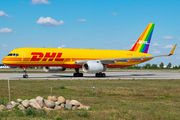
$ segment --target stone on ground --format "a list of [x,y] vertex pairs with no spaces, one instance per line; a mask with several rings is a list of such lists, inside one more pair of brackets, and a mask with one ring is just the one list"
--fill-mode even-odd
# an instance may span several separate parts
[[58,100],[61,104],[66,102],[64,97],[63,96],[59,96],[58,99]]
[[20,103],[22,102],[22,99],[17,99],[17,102]]
[[27,108],[30,104],[29,100],[26,100],[22,101],[23,106]]
[[55,106],[55,105],[54,101],[50,100],[44,100],[45,106],[48,108],[54,108]]
[[1,110],[6,109],[6,107],[5,106],[1,104],[0,107],[0,111],[3,111]]
[[72,104],[74,106],[80,106],[81,103],[76,100],[71,100],[69,104]]
[[63,108],[60,106],[55,106],[54,110],[61,110]]
[[65,108],[70,109],[72,109],[72,104],[67,104],[65,107]]
[[21,104],[17,107],[21,110],[25,110],[25,107]]

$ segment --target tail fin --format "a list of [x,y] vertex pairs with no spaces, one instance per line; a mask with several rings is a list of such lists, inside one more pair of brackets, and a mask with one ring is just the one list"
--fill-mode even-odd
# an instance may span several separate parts
[[149,45],[151,40],[152,32],[153,34],[154,25],[156,24],[152,23],[149,23],[147,27],[146,28],[137,41],[133,47],[130,51],[140,52],[147,53],[148,51]]

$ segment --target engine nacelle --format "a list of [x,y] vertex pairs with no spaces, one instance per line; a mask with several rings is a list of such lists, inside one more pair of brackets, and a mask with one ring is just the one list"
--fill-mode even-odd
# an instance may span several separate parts
[[90,60],[92,61],[88,61],[82,65],[82,68],[85,73],[92,73],[92,74],[101,72],[106,71],[106,68],[108,68],[104,65],[98,60]]
[[67,68],[59,67],[43,67],[44,71],[47,72],[56,72],[65,71],[66,69]]

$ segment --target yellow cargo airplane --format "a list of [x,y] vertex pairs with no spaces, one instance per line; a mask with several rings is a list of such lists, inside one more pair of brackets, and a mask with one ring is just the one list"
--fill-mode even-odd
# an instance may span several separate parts
[[48,72],[59,71],[63,71],[67,68],[75,68],[76,73],[74,73],[73,77],[83,77],[83,73],[79,73],[79,68],[82,68],[83,72],[95,74],[96,77],[106,77],[105,73],[101,73],[107,69],[105,68],[117,68],[130,66],[134,65],[151,60],[155,57],[169,56],[173,55],[175,49],[177,44],[174,47],[170,53],[171,54],[154,56],[148,54],[148,50],[150,43],[155,23],[150,23],[141,35],[131,50],[109,50],[87,49],[77,49],[55,48],[29,48],[31,47],[24,48],[19,48],[11,51],[2,61],[5,65],[22,67],[24,71],[23,79],[24,78],[28,78],[28,75],[26,73],[26,68],[30,66],[43,66],[45,71]]

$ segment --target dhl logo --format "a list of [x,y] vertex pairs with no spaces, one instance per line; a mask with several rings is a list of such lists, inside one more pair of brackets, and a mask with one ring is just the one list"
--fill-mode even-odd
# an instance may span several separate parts
[[51,52],[53,53],[48,52],[44,54],[41,52],[33,52],[31,53],[32,57],[30,60],[31,61],[54,61],[52,60],[57,61],[62,61],[65,59],[61,58],[62,54],[63,53],[59,53]]

